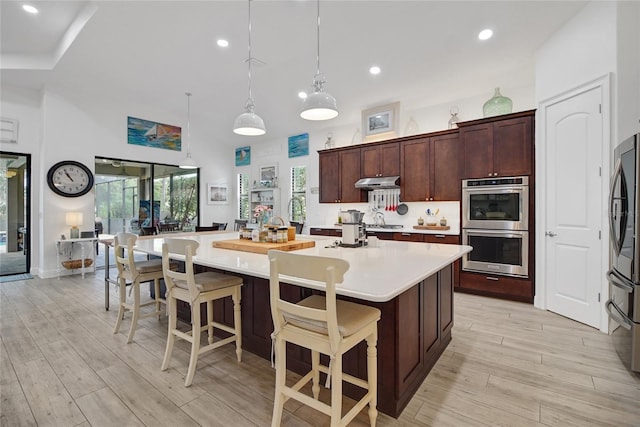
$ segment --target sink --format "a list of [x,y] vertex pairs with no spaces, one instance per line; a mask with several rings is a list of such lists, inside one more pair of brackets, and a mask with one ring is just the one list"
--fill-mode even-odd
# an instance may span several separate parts
[[366,227],[368,229],[402,229],[404,225],[396,224],[386,224],[382,225],[372,224],[367,224]]

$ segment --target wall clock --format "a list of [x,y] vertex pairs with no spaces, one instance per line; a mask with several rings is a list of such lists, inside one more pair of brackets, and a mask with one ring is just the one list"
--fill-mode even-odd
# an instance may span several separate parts
[[47,176],[47,182],[52,191],[59,195],[67,197],[78,197],[86,194],[92,189],[94,182],[94,178],[92,172],[84,165],[75,161],[61,161],[52,166],[49,170]]

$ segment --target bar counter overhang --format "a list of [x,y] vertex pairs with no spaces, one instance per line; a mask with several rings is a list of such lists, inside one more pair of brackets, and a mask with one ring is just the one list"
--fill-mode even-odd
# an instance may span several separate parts
[[[336,290],[339,298],[380,308],[382,315],[378,327],[378,410],[393,417],[398,417],[451,340],[453,321],[453,262],[472,249],[468,246],[392,241],[380,241],[377,247],[345,248],[329,248],[334,239],[317,236],[297,236],[298,239],[315,240],[315,247],[295,251],[301,254],[342,258],[349,262],[350,268]],[[238,233],[205,233],[183,237],[196,240],[201,243],[194,261],[198,268],[233,273],[243,277],[242,300],[242,319],[243,349],[267,359],[271,356],[271,335],[273,327],[269,302],[269,264],[267,255],[211,247],[214,240],[237,239]],[[297,302],[314,293],[323,292],[323,284],[292,279],[284,281],[298,286],[282,285],[281,295],[290,301]],[[343,372],[366,379],[366,345],[362,342],[343,357]],[[309,371],[311,363],[310,352],[290,344],[287,348],[287,368],[302,375]],[[223,323],[232,324],[233,317],[232,302],[224,300],[214,304],[214,319]],[[163,236],[151,239],[138,239],[135,250],[161,256]],[[360,397],[364,391],[343,383],[343,394],[355,398]],[[182,318],[189,322],[189,307],[184,307]]]

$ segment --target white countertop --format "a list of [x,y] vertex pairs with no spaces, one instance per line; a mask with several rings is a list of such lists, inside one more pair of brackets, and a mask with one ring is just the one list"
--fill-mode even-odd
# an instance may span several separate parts
[[[375,302],[387,302],[461,257],[466,253],[472,250],[471,246],[391,241],[379,241],[377,247],[343,248],[326,248],[336,239],[331,237],[299,235],[295,239],[316,241],[316,247],[294,251],[298,254],[312,255],[341,258],[349,262],[350,268],[346,274],[343,283],[338,285],[337,294]],[[238,239],[238,232],[210,234],[196,234],[188,236],[171,235],[170,238],[186,238],[198,241],[200,245],[194,262],[201,265],[219,269],[269,279],[269,265],[267,255],[211,247],[213,240]],[[136,250],[160,256],[162,251],[163,235],[152,239],[141,239],[136,242]],[[288,279],[286,282],[314,289],[323,290],[325,285],[307,281]]]

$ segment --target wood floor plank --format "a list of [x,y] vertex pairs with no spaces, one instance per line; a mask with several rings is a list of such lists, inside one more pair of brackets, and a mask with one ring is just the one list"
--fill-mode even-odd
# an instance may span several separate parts
[[448,408],[444,408],[434,403],[426,401],[421,407],[416,415],[415,419],[430,426],[447,427],[458,427],[462,426],[471,427],[478,427],[489,426],[492,424],[488,424],[475,420],[470,417],[461,414],[457,411],[453,411]]
[[0,338],[0,385],[7,384],[18,381],[14,368],[10,359],[3,341]]
[[[213,427],[226,427],[230,426],[239,427],[255,427],[259,425],[250,421],[242,415],[222,402],[214,396],[208,394],[204,394],[181,407],[182,410],[201,425]],[[215,417],[211,417],[212,413],[215,413]]]
[[567,371],[577,372],[594,377],[603,378],[623,384],[631,384],[640,385],[640,374],[632,374],[626,369],[610,365],[606,366],[585,363],[545,354],[542,357],[542,363],[544,365]]
[[42,355],[36,343],[27,331],[26,328],[19,318],[18,320],[19,324],[3,328],[2,335],[2,339],[6,347],[7,353],[11,359],[11,360],[25,362],[40,359]]
[[84,395],[75,400],[83,412],[91,426],[98,427],[145,426],[122,401],[107,387]]
[[34,416],[39,426],[54,426],[69,425],[74,426],[86,420],[72,398],[58,378],[48,362],[43,356],[39,358],[21,363],[12,358],[17,377]]
[[96,372],[119,399],[147,426],[197,426],[198,424],[177,406],[156,389],[134,370],[126,366],[113,366]]
[[3,383],[0,387],[0,426],[5,427],[9,427],[38,426],[28,404],[27,400],[22,390],[20,383],[17,381]]

